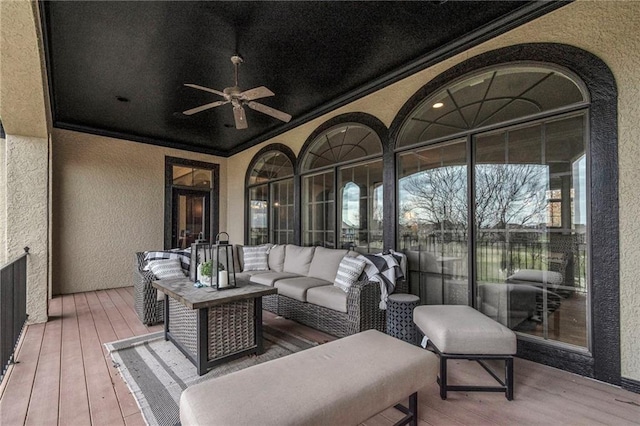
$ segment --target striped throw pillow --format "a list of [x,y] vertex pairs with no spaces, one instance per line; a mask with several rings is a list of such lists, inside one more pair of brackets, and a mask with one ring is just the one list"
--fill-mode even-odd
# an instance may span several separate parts
[[366,264],[366,262],[357,258],[349,256],[345,256],[341,261],[338,268],[336,277],[334,281],[334,285],[346,292],[349,292],[349,288],[356,282],[363,271]]
[[243,260],[244,264],[243,271],[264,271],[269,270],[268,261],[268,253],[271,246],[269,245],[263,245],[259,246],[243,246]]
[[188,272],[190,268],[191,251],[190,247],[186,249],[174,249],[163,251],[146,251],[144,257],[145,265],[143,269],[145,271],[149,270],[149,262],[156,260],[165,259],[177,259],[181,262],[181,267],[183,270]]
[[157,279],[161,279],[184,278],[185,274],[181,268],[181,264],[179,259],[164,259],[162,260],[154,260],[149,262],[148,265],[149,270],[154,274]]

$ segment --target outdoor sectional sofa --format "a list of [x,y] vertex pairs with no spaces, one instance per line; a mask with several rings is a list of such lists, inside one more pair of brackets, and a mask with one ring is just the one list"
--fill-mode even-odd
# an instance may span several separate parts
[[379,282],[369,281],[364,273],[346,292],[334,285],[338,268],[344,256],[358,256],[357,252],[338,249],[329,249],[322,247],[303,247],[291,244],[271,246],[268,255],[268,269],[258,270],[246,270],[242,245],[236,245],[236,276],[262,285],[275,286],[279,294],[263,297],[263,308],[267,310],[338,337],[346,336],[369,329],[385,330],[385,311],[379,308],[381,293]]
[[[267,266],[259,270],[247,270],[244,260],[244,248],[240,245],[235,245],[235,263],[236,278],[278,288],[278,294],[263,297],[263,308],[267,310],[338,337],[342,337],[369,329],[385,330],[385,311],[380,309],[381,290],[379,282],[369,281],[364,272],[346,292],[333,284],[342,258],[346,256],[358,256],[358,252],[336,249],[329,249],[322,247],[303,247],[291,244],[270,247]],[[150,284],[155,278],[151,272],[142,270],[145,264],[144,253],[140,252],[135,255],[134,280],[134,304],[137,315],[144,324],[155,324],[163,321],[163,303],[157,299],[157,292]],[[397,283],[396,292],[406,292],[406,281]]]

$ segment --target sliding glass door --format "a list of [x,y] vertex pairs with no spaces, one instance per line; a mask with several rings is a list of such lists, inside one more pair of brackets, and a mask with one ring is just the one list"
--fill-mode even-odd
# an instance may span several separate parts
[[468,265],[469,260],[468,251],[469,236],[468,215],[468,168],[466,140],[459,140],[404,153],[399,156],[398,198],[399,202],[399,237],[400,248],[408,257],[411,284],[415,287],[414,293],[419,294],[423,304],[461,304],[466,306],[469,302]]
[[583,347],[587,347],[587,300],[588,292],[586,272],[587,198],[585,142],[585,115],[579,115],[473,136],[474,158],[475,248],[477,295],[477,306],[480,311],[519,332]]

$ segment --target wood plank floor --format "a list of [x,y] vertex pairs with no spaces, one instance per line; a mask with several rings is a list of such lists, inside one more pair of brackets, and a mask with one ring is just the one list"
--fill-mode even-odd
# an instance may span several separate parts
[[[0,390],[0,425],[145,425],[144,421],[133,397],[112,363],[102,343],[161,330],[161,326],[145,327],[137,318],[133,309],[133,288],[122,288],[57,297],[50,301],[50,319],[48,323],[29,326],[24,334],[17,356],[19,363],[10,368]],[[446,401],[440,400],[436,383],[426,387],[419,392],[420,425],[452,425],[563,424],[580,425],[605,424],[609,425],[640,424],[640,395],[525,360],[516,359],[515,401],[508,402],[502,394],[453,392]],[[475,362],[450,362],[450,382],[459,383],[472,381],[476,384],[490,383],[490,379]],[[265,323],[321,343],[333,340],[331,336],[265,312]],[[392,425],[402,415],[392,407],[365,422],[366,426]]]

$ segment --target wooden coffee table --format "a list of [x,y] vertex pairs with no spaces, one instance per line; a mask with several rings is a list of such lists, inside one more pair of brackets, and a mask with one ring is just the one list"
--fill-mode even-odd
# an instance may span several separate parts
[[262,296],[278,293],[276,288],[238,280],[236,288],[219,290],[209,287],[195,288],[193,283],[187,277],[183,279],[160,280],[152,282],[153,287],[165,293],[164,325],[165,339],[174,343],[196,367],[199,375],[205,374],[208,369],[221,363],[252,353],[259,354],[264,353],[262,330]]

